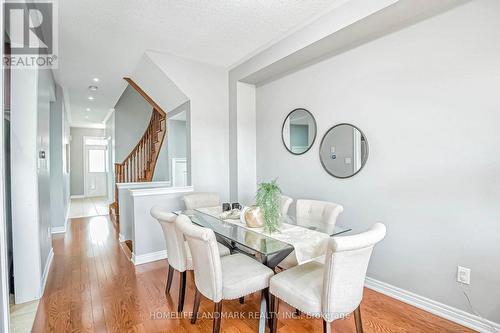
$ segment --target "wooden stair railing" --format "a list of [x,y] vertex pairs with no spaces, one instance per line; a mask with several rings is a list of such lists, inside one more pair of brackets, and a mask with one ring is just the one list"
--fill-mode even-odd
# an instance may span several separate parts
[[[166,128],[166,114],[131,78],[124,78],[153,108],[149,123],[143,135],[139,141],[122,163],[115,163],[115,184],[121,183],[144,182],[151,182],[153,178],[158,157],[165,138]],[[115,185],[115,202],[110,205],[110,215],[114,218],[116,223],[119,223],[118,187]]]

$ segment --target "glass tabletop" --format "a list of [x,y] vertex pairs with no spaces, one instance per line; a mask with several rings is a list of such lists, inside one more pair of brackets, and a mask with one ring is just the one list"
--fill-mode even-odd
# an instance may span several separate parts
[[280,252],[293,250],[293,246],[284,242],[280,241],[259,233],[252,231],[240,226],[225,221],[208,214],[200,212],[196,210],[187,210],[174,212],[177,215],[182,214],[187,215],[192,221],[194,223],[200,226],[212,229],[216,234],[231,242],[234,242],[252,250],[259,252],[263,255],[268,256]]
[[[219,236],[230,242],[238,244],[267,256],[286,251],[287,252],[293,250],[293,246],[285,242],[251,230],[239,225],[225,221],[212,215],[196,210],[175,211],[176,215],[182,214],[186,215],[196,224],[200,226],[210,228]],[[307,219],[297,219],[287,215],[283,223],[300,226],[306,228],[320,232],[326,233],[331,236],[339,235],[351,231],[351,229],[340,226],[336,226],[334,230],[328,230],[319,223],[315,223],[315,221]]]

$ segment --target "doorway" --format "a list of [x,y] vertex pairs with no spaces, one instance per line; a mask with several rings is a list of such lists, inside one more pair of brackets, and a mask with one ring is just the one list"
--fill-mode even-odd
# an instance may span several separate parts
[[85,197],[100,197],[107,196],[107,173],[109,172],[107,160],[108,156],[107,152],[108,148],[108,140],[101,137],[84,137],[84,189]]
[[107,197],[108,187],[108,174],[109,170],[108,163],[108,141],[105,137],[84,136],[83,139],[83,195],[72,196],[70,205],[69,218],[77,218],[104,215],[108,215],[108,201]]

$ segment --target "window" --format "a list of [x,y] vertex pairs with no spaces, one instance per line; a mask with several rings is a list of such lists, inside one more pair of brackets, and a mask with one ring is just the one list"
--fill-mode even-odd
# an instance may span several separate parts
[[89,149],[88,152],[88,172],[93,173],[101,173],[106,172],[106,150],[102,149]]

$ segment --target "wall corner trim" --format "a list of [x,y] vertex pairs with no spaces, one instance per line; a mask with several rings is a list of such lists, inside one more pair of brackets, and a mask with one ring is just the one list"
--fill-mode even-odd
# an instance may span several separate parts
[[69,206],[68,204],[68,209],[66,215],[65,221],[63,226],[55,227],[51,227],[51,234],[65,233],[66,232],[69,219]]
[[192,186],[188,186],[184,187],[167,187],[151,188],[133,189],[129,190],[132,197],[148,196],[157,195],[164,195],[175,194],[180,193],[193,192],[194,190]]
[[161,250],[163,251],[159,251],[145,254],[141,255],[134,255],[136,254],[132,253],[131,261],[135,264],[133,265],[139,265],[155,261],[162,260],[167,258],[167,251],[165,250]]
[[365,287],[381,293],[390,297],[411,305],[456,323],[480,332],[491,332],[493,328],[500,331],[500,323],[496,323],[479,317],[475,315],[430,299],[411,292],[372,278],[366,276]]
[[53,248],[51,248],[45,265],[42,277],[42,283],[40,293],[40,299],[43,296],[45,289],[47,281],[54,255]]

